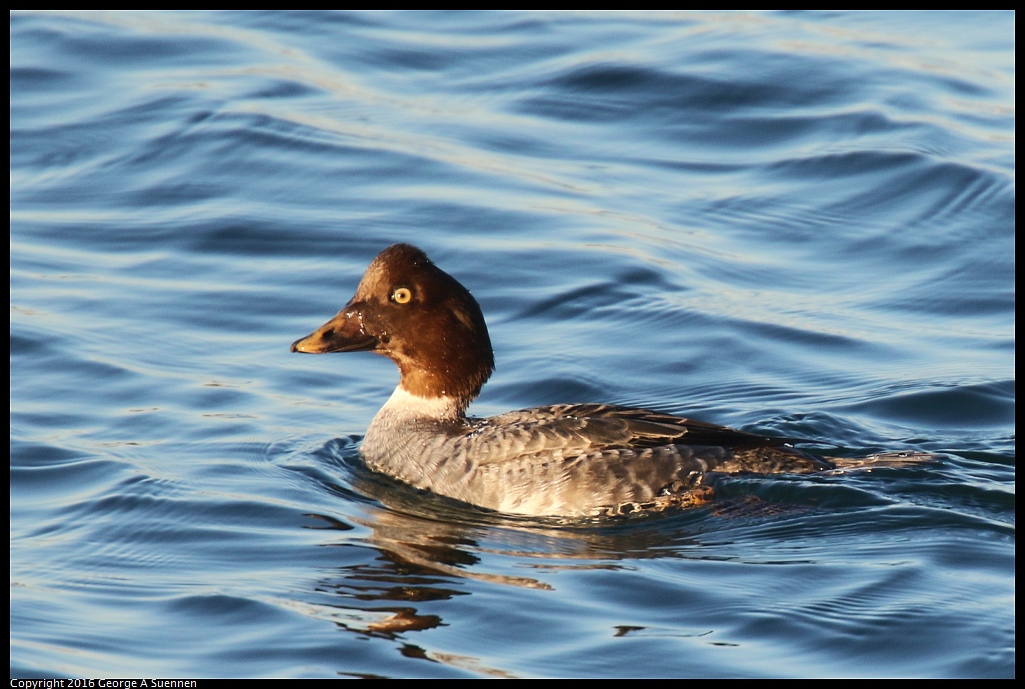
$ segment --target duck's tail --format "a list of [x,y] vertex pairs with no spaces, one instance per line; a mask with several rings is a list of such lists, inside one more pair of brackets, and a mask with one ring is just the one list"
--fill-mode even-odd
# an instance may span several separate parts
[[856,458],[828,457],[829,461],[836,466],[832,471],[841,472],[852,470],[871,470],[877,468],[900,468],[916,466],[938,458],[934,453],[906,451],[904,452],[884,452]]

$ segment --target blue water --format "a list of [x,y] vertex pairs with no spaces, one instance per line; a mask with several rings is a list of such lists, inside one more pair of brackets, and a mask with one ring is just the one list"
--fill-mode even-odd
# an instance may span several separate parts
[[[18,677],[373,676],[1014,676],[1015,663],[1015,15],[1008,13],[14,13],[10,16],[11,382],[11,674]],[[415,243],[474,292],[491,328],[499,369],[471,411],[481,416],[538,404],[603,401],[648,406],[756,431],[811,438],[847,457],[884,450],[935,452],[936,460],[912,467],[829,475],[740,478],[722,483],[719,503],[689,511],[577,524],[510,518],[424,495],[367,471],[357,458],[360,437],[398,379],[392,362],[369,354],[294,356],[288,346],[338,311],[377,252],[396,240]]]

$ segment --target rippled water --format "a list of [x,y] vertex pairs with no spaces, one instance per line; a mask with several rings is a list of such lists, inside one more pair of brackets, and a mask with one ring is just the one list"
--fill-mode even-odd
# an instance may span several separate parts
[[[11,675],[16,676],[1013,676],[1015,664],[1014,318],[1015,18],[1009,13],[800,14],[316,13],[18,13],[11,14]],[[930,451],[938,458],[921,466],[834,475],[739,478],[722,483],[718,504],[685,512],[575,524],[508,518],[421,494],[366,471],[357,456],[359,438],[398,378],[391,362],[365,353],[301,358],[287,348],[346,302],[370,258],[395,240],[416,243],[475,293],[491,326],[499,369],[472,411],[481,415],[538,404],[595,400],[643,405],[763,432],[808,437],[851,457],[879,450]]]

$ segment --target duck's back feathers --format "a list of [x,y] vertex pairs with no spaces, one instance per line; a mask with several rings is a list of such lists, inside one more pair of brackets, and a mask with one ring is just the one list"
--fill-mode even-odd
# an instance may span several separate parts
[[396,477],[415,486],[494,510],[519,514],[581,516],[616,513],[659,502],[677,504],[687,501],[687,494],[703,491],[706,476],[712,473],[806,473],[831,468],[829,464],[786,445],[784,441],[653,411],[607,405],[556,405],[511,412],[485,419],[443,419],[432,422],[405,412],[411,405],[388,404],[379,414],[364,440],[363,454],[371,468]]

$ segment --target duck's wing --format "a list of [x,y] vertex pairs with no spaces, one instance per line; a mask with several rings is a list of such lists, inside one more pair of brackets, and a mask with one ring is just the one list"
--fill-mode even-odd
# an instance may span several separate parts
[[647,409],[625,407],[605,404],[578,404],[574,405],[556,405],[506,413],[488,420],[488,425],[513,431],[520,429],[534,433],[545,439],[545,447],[537,449],[556,449],[560,445],[565,448],[575,443],[587,451],[628,448],[639,449],[675,445],[724,447],[738,450],[762,447],[782,447],[791,443],[791,439],[769,437],[741,431],[727,427]]
[[402,465],[421,467],[409,483],[470,503],[505,512],[538,515],[573,515],[590,514],[625,505],[643,506],[664,499],[685,499],[687,494],[703,490],[708,473],[806,473],[831,468],[829,464],[787,445],[785,439],[774,439],[654,411],[605,405],[559,405],[507,413],[488,419],[466,419],[458,428],[430,429],[427,435],[437,446],[419,454],[434,458],[427,463],[403,460]]
[[562,405],[518,411],[478,422],[460,439],[457,454],[473,458],[472,473],[478,480],[448,488],[450,496],[509,513],[579,515],[622,512],[662,504],[683,504],[706,491],[705,477],[710,473],[739,474],[809,473],[831,468],[830,464],[787,445],[786,439],[775,439],[654,411],[605,405]]

